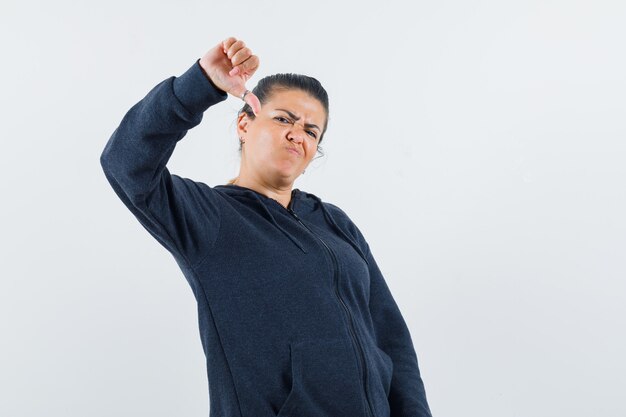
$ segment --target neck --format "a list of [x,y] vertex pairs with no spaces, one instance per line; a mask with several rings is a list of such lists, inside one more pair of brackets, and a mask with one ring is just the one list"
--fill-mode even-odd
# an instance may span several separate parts
[[274,184],[269,184],[261,181],[257,181],[239,176],[232,184],[248,188],[258,192],[277,201],[286,208],[290,204],[292,188],[293,184],[289,184],[284,186],[278,186]]

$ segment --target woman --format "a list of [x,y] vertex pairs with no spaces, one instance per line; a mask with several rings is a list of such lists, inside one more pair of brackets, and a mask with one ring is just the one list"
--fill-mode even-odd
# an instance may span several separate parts
[[[328,125],[328,99],[324,88],[313,78],[289,73],[263,78],[251,93],[244,85],[257,69],[260,61],[241,40],[230,37],[210,50],[179,77],[169,77],[157,85],[128,111],[108,142],[101,156],[101,164],[111,187],[144,227],[173,255],[189,283],[197,300],[201,338],[207,361],[211,416],[384,417],[431,416],[409,330],[360,230],[340,208],[292,185],[315,155]],[[242,153],[240,174],[231,184],[211,186],[169,173],[166,165],[178,141],[202,120],[204,110],[226,99],[229,93],[246,102],[239,114],[237,127]]]

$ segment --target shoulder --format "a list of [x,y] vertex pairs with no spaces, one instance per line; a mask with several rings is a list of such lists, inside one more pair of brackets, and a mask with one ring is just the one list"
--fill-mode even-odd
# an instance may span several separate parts
[[347,233],[354,239],[365,252],[369,251],[369,246],[365,237],[361,230],[345,210],[340,207],[336,204],[325,201],[323,203],[327,211],[331,213],[336,223]]
[[324,200],[315,194],[302,190],[297,190],[304,196],[303,200],[307,201],[306,205],[308,210],[315,211],[319,210],[321,205],[326,212],[332,216],[333,221],[360,244],[365,244],[361,246],[364,246],[368,245],[362,232],[350,216],[349,211],[342,208],[339,205],[329,201]]
[[346,212],[336,204],[326,201],[322,201],[322,204],[324,204],[325,208],[333,214],[333,215],[343,219],[346,221],[352,222],[352,221]]

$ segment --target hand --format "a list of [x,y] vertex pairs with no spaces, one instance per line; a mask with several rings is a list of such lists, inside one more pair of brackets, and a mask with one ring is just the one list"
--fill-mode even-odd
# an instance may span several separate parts
[[[259,58],[251,53],[250,49],[246,47],[244,42],[233,37],[229,37],[207,52],[200,60],[200,64],[206,74],[215,85],[222,90],[240,99],[243,94],[247,89],[245,84],[258,68],[259,64]],[[249,104],[256,116],[260,110],[261,104],[257,96],[251,92],[245,95],[245,102]]]

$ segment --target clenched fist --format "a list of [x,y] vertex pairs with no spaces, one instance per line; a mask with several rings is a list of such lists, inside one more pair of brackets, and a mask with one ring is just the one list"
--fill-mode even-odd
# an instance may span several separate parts
[[[259,64],[259,60],[258,56],[252,54],[251,50],[247,47],[244,42],[233,37],[229,37],[207,52],[200,60],[200,64],[206,74],[215,85],[222,90],[240,99],[247,89],[245,84],[258,68]],[[249,104],[255,115],[260,111],[261,105],[259,100],[251,91],[244,98],[245,102]]]

